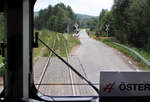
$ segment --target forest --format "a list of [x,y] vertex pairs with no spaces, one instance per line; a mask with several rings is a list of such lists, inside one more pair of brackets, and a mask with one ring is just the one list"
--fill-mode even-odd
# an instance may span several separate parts
[[62,33],[67,32],[71,32],[76,21],[76,17],[70,6],[67,6],[67,7],[62,3],[60,3],[54,6],[54,7],[50,5],[49,4],[48,8],[44,9],[39,11],[39,15],[37,16],[35,16],[34,25],[35,29],[40,30],[44,28],[46,28],[46,29]]
[[124,44],[129,44],[132,46],[143,49],[147,51],[150,51],[150,0],[114,0],[114,3],[111,10],[110,11],[103,9],[100,14],[99,18],[98,23],[95,27],[96,31],[103,32],[105,32],[105,25],[107,24],[111,25],[110,26],[109,36],[115,36],[119,42],[123,43]]
[[79,24],[80,28],[90,28],[90,30],[95,30],[95,27],[98,21],[98,16],[93,16],[81,14],[76,14],[77,23]]

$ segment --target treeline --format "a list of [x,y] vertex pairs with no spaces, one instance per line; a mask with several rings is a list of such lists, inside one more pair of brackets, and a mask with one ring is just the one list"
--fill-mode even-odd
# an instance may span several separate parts
[[54,7],[50,5],[49,4],[48,8],[44,9],[39,11],[39,15],[35,17],[34,23],[34,27],[38,30],[40,30],[44,28],[54,31],[64,33],[64,32],[68,32],[72,31],[73,27],[73,25],[74,25],[76,21],[76,17],[73,11],[72,12],[72,8],[69,6],[66,7],[63,3],[61,3],[54,6]]
[[111,10],[112,11],[102,10],[101,14],[100,12],[99,21],[96,27],[97,31],[105,32],[105,25],[108,24],[110,25],[110,36],[114,36],[122,43],[129,44],[135,46],[139,48],[146,49],[144,50],[150,51],[150,0],[114,0],[114,4]]
[[80,28],[90,28],[90,30],[95,30],[95,26],[96,26],[98,21],[98,17],[94,16],[84,15],[80,14],[76,14],[77,19],[77,23],[78,23]]

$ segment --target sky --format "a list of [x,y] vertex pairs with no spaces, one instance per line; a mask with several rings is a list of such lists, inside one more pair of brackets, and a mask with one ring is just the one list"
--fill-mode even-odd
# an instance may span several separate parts
[[63,3],[67,6],[68,5],[70,5],[74,12],[77,13],[82,14],[86,14],[95,16],[99,16],[100,13],[102,9],[106,9],[110,10],[113,4],[113,0],[37,0],[36,5],[35,3],[34,11],[39,11],[41,9],[47,8],[50,4],[54,6],[55,5],[58,3]]

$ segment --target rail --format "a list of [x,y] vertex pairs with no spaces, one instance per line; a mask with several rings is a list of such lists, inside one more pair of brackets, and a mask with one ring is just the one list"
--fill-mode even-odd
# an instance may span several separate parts
[[139,57],[141,61],[143,61],[146,65],[147,63],[147,65],[150,69],[150,62],[148,61],[136,51],[124,45],[114,42],[113,43],[115,44],[122,47],[127,49],[132,52],[138,57]]
[[[74,84],[73,86],[74,82],[72,72],[70,68],[69,67],[69,72],[71,83],[72,92],[73,96],[76,96],[75,89]],[[63,39],[64,41],[64,45],[67,59],[68,64],[69,63],[69,59],[68,52],[66,45],[65,39]],[[63,38],[64,38],[64,37],[63,36]]]
[[98,95],[99,93],[99,89],[92,84],[94,83],[92,83],[83,76],[73,67],[65,60],[60,56],[58,54],[57,55],[53,49],[52,49],[40,39],[38,40],[45,46],[57,57],[59,58],[57,59],[60,59],[63,63],[67,65],[69,69],[76,73],[80,78],[88,83],[88,85],[90,85],[97,93]]
[[[37,85],[37,89],[38,89],[41,87],[39,86],[43,84],[41,84],[47,69],[49,64],[50,64],[51,56],[52,58],[53,53],[51,52],[49,57],[48,58],[47,63],[45,65],[40,78]],[[54,48],[56,44],[56,36],[55,39],[53,43],[52,49],[54,49]]]

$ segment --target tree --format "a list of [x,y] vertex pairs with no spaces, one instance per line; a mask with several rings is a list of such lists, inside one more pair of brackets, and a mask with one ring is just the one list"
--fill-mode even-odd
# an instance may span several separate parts
[[148,0],[114,0],[114,4],[111,10],[112,11],[102,10],[101,14],[100,12],[99,21],[97,25],[97,30],[100,31],[104,31],[105,27],[105,24],[108,23],[110,24],[110,33],[117,38],[117,40],[121,42],[126,44],[127,43],[131,45],[135,46],[139,48],[146,49],[144,50],[150,51],[150,11],[150,1]]
[[127,10],[129,11],[128,15],[130,19],[129,18],[130,22],[130,26],[129,24],[130,30],[131,31],[133,32],[131,34],[130,32],[130,37],[131,43],[132,43],[136,46],[140,48],[143,48],[147,50],[150,50],[150,46],[149,48],[150,44],[149,40],[150,38],[150,12],[149,13],[150,7],[150,1],[148,0],[137,0],[133,1],[129,9]]
[[130,4],[130,0],[115,0],[114,3],[113,8],[112,6],[112,11],[114,22],[114,33],[118,40],[119,40],[123,43],[127,43],[128,39],[127,41],[128,35],[127,37],[128,31],[128,18],[126,10],[129,8]]
[[55,31],[60,32],[62,33],[66,31],[67,27],[69,26],[70,29],[72,29],[73,25],[76,21],[76,19],[75,15],[72,10],[70,6],[68,6],[66,7],[63,3],[59,3],[61,4],[58,4],[53,7],[50,4],[47,9],[41,10],[40,9],[39,16],[37,17],[35,17],[35,25],[34,27],[39,30],[44,28]]

